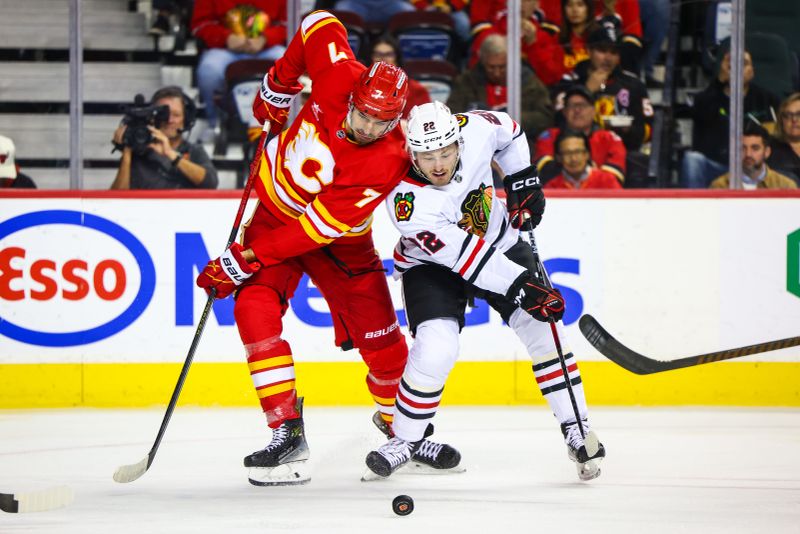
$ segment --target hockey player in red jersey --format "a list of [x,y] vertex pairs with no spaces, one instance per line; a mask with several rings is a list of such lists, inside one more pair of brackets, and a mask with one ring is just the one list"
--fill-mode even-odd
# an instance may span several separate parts
[[[588,415],[580,373],[574,357],[561,336],[567,376],[563,373],[548,320],[555,319],[559,331],[565,303],[559,291],[543,284],[535,276],[537,261],[528,243],[521,241],[519,229],[533,229],[542,218],[545,201],[525,136],[518,124],[505,112],[473,111],[453,116],[445,105],[435,102],[412,108],[407,129],[407,145],[414,167],[386,200],[391,219],[402,235],[394,251],[395,275],[402,278],[406,316],[414,341],[397,396],[393,426],[395,436],[365,458],[368,468],[377,475],[387,477],[410,460],[425,445],[422,438],[438,407],[447,377],[458,358],[460,329],[464,326],[467,301],[479,297],[495,309],[523,342],[532,360],[535,380],[561,426],[571,460],[576,462],[580,479],[588,480],[600,475],[599,462],[606,453],[589,429]],[[507,207],[495,195],[491,164],[496,163],[507,175],[503,181],[507,196]],[[568,391],[566,380],[572,385],[575,407]]]
[[[345,350],[357,348],[368,367],[367,386],[380,412],[374,419],[390,437],[395,394],[408,355],[390,296],[382,263],[375,250],[371,232],[372,212],[409,169],[403,134],[398,124],[407,97],[407,76],[400,68],[378,61],[367,69],[357,61],[348,45],[346,31],[338,19],[328,12],[318,11],[307,16],[285,52],[266,75],[254,103],[254,113],[271,133],[281,133],[292,100],[302,89],[297,78],[306,71],[313,82],[312,94],[292,124],[266,146],[254,170],[259,203],[244,231],[242,244],[234,243],[221,257],[210,262],[198,277],[197,284],[222,299],[236,290],[235,317],[256,391],[273,436],[267,447],[244,458],[250,482],[258,486],[306,483],[311,478],[303,468],[309,456],[296,386],[292,351],[288,342],[281,337],[283,315],[303,273],[308,275],[326,299],[333,319],[336,345]],[[456,450],[444,444],[438,455],[414,458],[433,468],[452,468],[461,458]]]

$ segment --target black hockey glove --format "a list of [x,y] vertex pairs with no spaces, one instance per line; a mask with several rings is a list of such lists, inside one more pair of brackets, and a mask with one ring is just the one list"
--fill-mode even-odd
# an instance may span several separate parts
[[551,317],[557,321],[562,318],[565,307],[564,299],[557,289],[544,287],[526,270],[514,281],[505,296],[512,301],[538,321],[547,322]]
[[541,221],[545,207],[545,199],[536,167],[531,166],[523,170],[505,177],[503,183],[507,199],[507,207],[511,224],[515,228],[527,231],[536,227]]

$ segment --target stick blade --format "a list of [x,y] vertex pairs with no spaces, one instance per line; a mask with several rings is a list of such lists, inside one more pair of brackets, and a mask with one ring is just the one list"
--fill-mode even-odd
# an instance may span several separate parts
[[0,510],[10,513],[23,513],[49,511],[67,506],[74,500],[74,492],[69,486],[57,486],[42,490],[12,494],[4,494],[0,493]]
[[142,476],[147,470],[149,466],[148,463],[149,455],[142,460],[134,464],[119,466],[113,476],[113,481],[120,483],[128,483],[136,480]]
[[579,328],[586,339],[593,347],[610,360],[627,370],[636,374],[643,375],[650,374],[664,370],[665,362],[658,361],[639,354],[624,346],[602,327],[596,319],[587,313],[579,319]]

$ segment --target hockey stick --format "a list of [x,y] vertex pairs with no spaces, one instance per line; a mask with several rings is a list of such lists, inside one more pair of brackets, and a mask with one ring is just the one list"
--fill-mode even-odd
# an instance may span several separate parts
[[68,505],[73,501],[74,495],[72,489],[67,486],[58,486],[41,490],[21,493],[0,493],[0,510],[9,513],[21,513],[47,511],[64,507]]
[[[139,462],[118,467],[113,476],[114,481],[121,483],[131,482],[142,476],[149,468],[152,463],[176,405],[194,356],[216,296],[216,289],[212,288],[202,313],[190,347],[154,443],[147,456]],[[265,131],[262,135],[251,165],[249,176],[244,188],[238,211],[235,219],[225,249],[229,248],[235,239],[253,186],[255,176],[262,153],[268,143],[275,136],[271,134],[267,135],[264,141]]]
[[641,375],[649,374],[689,367],[787,348],[800,345],[800,336],[794,337],[715,352],[666,361],[653,359],[638,353],[623,345],[603,328],[593,316],[587,314],[581,317],[579,324],[580,329],[587,341],[606,357],[630,372]]
[[[570,379],[568,370],[557,330],[555,319],[551,316],[548,320],[551,330],[559,361],[575,417],[582,438],[587,438],[585,433]],[[552,289],[552,285],[541,262],[538,252],[538,248],[535,239],[533,229],[528,229],[529,243],[534,256],[536,272],[534,274],[547,289]]]

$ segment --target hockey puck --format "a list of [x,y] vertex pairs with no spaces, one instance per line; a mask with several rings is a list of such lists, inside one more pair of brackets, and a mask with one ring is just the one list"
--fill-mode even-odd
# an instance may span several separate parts
[[393,499],[392,504],[392,508],[395,514],[402,516],[411,514],[414,509],[414,501],[410,496],[406,495],[399,495]]

